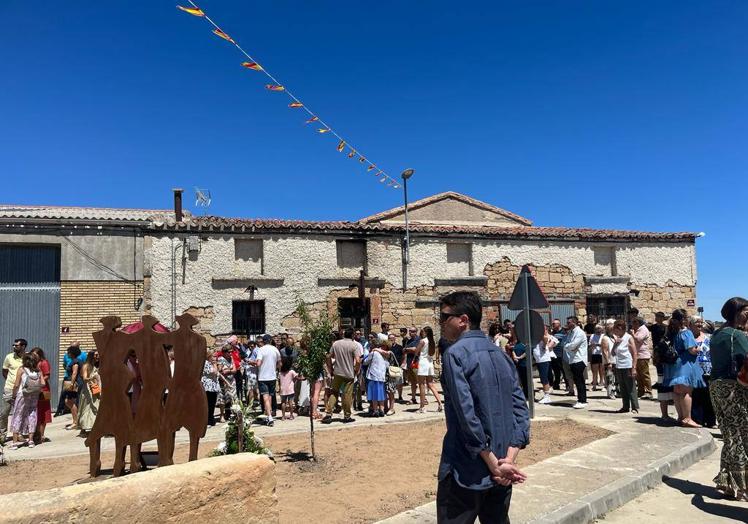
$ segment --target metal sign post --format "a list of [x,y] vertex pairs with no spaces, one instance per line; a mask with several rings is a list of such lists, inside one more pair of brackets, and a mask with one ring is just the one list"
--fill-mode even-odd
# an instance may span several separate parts
[[526,399],[528,403],[530,417],[534,419],[534,392],[532,376],[532,362],[533,354],[531,342],[531,335],[530,310],[529,289],[528,280],[529,272],[522,272],[521,276],[524,281],[523,286],[524,312],[525,310],[524,320],[526,347],[525,351],[526,355],[526,367],[528,390],[526,393]]

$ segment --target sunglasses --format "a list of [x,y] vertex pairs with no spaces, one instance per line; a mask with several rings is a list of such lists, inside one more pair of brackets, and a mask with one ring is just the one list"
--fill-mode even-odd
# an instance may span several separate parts
[[452,317],[458,317],[462,315],[463,314],[453,313],[440,312],[439,320],[440,324],[444,323]]

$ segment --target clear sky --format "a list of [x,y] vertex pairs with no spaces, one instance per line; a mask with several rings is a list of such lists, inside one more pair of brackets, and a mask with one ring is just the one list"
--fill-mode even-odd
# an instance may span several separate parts
[[[384,0],[379,2],[206,0],[198,4],[297,96],[378,165],[396,176],[405,166],[417,169],[408,187],[413,199],[448,190],[458,191],[530,218],[537,224],[665,231],[705,231],[706,237],[698,241],[699,301],[710,318],[717,317],[722,302],[731,295],[748,295],[747,247],[740,210],[747,204],[748,3],[741,1],[487,1],[477,2]],[[335,150],[336,138],[315,133],[283,94],[266,91],[262,74],[239,67],[243,57],[229,44],[212,35],[207,22],[176,10],[174,1],[45,2],[32,0],[4,0],[0,5],[0,164],[3,176],[0,203],[169,208],[171,187],[206,187],[214,194],[213,215],[318,219],[354,219],[402,204],[402,192],[386,187]]]

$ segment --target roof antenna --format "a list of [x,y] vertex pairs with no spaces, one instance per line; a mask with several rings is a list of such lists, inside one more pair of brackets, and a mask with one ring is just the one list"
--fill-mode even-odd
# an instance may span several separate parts
[[201,189],[197,187],[194,188],[196,199],[195,203],[196,207],[202,207],[206,210],[202,213],[207,215],[207,208],[211,206],[212,199],[210,191],[206,189]]

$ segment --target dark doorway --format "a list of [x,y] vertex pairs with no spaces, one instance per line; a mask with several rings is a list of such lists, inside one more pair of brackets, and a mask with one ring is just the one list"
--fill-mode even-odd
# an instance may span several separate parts
[[338,298],[338,311],[340,328],[343,329],[350,327],[363,330],[368,334],[370,331],[370,299],[366,297],[363,301],[359,298]]

